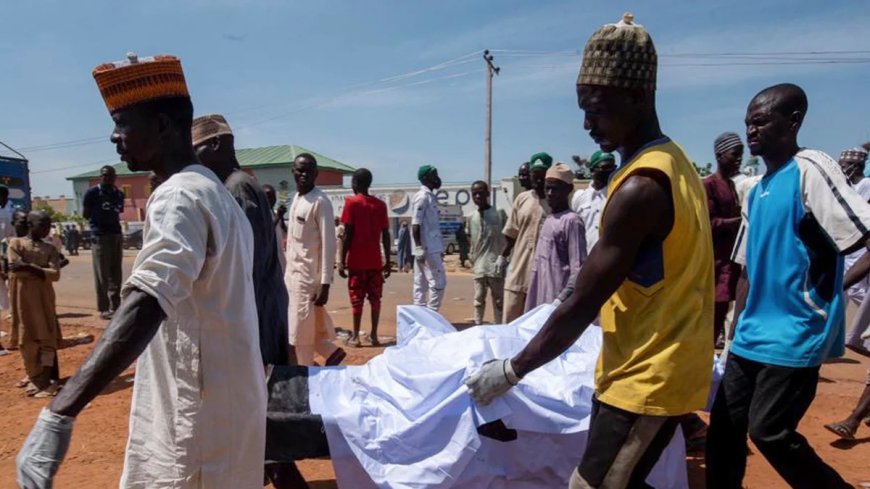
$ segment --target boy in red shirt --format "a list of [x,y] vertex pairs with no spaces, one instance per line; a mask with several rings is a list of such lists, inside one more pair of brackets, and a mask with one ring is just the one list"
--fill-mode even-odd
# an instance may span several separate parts
[[[353,334],[347,341],[348,346],[356,347],[360,346],[359,334],[364,303],[367,296],[371,306],[372,329],[370,338],[373,346],[380,346],[377,334],[381,299],[384,280],[391,274],[390,253],[390,236],[387,209],[384,202],[368,193],[372,180],[372,174],[368,169],[360,168],[354,172],[351,183],[354,195],[346,199],[340,221],[345,227],[345,233],[340,245],[339,275],[344,278],[348,278],[348,287],[353,316]],[[386,260],[382,259],[379,242],[382,247]]]

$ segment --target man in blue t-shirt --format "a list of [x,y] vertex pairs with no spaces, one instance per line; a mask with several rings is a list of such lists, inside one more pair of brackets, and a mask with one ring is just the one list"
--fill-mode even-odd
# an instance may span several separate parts
[[114,167],[106,165],[100,169],[101,183],[86,190],[83,199],[83,216],[88,220],[93,237],[92,256],[98,307],[101,318],[109,320],[120,303],[120,295],[122,276],[122,258],[123,258],[120,215],[124,208],[124,193],[115,187],[116,173]]
[[783,479],[794,488],[852,488],[816,454],[796,428],[814,398],[821,364],[827,359],[844,354],[843,255],[870,243],[870,205],[853,190],[835,161],[821,151],[798,148],[797,137],[809,103],[803,90],[794,84],[780,84],[761,91],[751,102],[746,112],[747,142],[752,154],[763,157],[768,171],[749,194],[732,260],[744,266],[738,287],[733,338],[724,375],[711,412],[706,454],[708,489],[741,488],[748,452],[747,435]]

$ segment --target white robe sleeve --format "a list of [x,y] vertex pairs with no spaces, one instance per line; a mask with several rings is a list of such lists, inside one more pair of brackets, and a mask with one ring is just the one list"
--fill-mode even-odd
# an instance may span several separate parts
[[199,207],[198,203],[181,189],[170,189],[154,197],[149,204],[143,238],[143,246],[137,257],[132,273],[124,286],[124,294],[128,293],[132,288],[136,288],[157,299],[166,317],[173,317],[177,305],[191,295],[194,281],[198,278],[205,262],[209,232],[208,220]]
[[321,276],[321,284],[332,284],[336,256],[337,242],[334,230],[334,215],[331,203],[324,197],[318,200],[317,213],[318,225],[322,239],[322,245],[321,249],[323,254],[321,260],[322,265]]

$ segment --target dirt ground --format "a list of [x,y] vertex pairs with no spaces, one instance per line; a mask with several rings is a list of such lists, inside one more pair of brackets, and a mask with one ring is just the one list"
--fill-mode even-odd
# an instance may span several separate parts
[[[77,420],[70,450],[56,480],[56,488],[116,488],[122,467],[132,384],[132,371],[127,371],[86,408]],[[825,423],[844,418],[856,403],[866,377],[868,361],[850,353],[844,358],[823,366],[817,396],[801,425],[801,431],[823,458],[853,484],[870,479],[870,429],[862,426],[854,442],[842,443],[821,427]],[[40,410],[49,401],[26,398],[21,390],[13,386],[24,374],[20,357],[15,353],[0,358],[0,489],[14,488],[14,458]],[[56,287],[60,319],[65,337],[82,333],[99,335],[106,323],[96,317],[90,257],[86,252],[72,260]],[[472,314],[472,278],[457,268],[451,259],[446,300],[442,312],[453,324],[468,325]],[[395,305],[410,303],[412,275],[398,273],[386,282],[381,333],[382,340],[395,335]],[[760,455],[753,448],[745,484],[746,489],[775,489],[787,487]],[[300,461],[300,468],[313,489],[336,489],[331,461]],[[338,327],[350,328],[351,315],[344,282],[337,276],[328,307]],[[72,374],[89,353],[92,345],[81,345],[60,350],[61,375],[65,378]],[[687,460],[692,489],[703,489],[703,454],[690,454]],[[365,347],[348,350],[347,364],[361,364],[380,353],[382,348]],[[125,257],[125,273],[132,264],[133,253]],[[8,331],[9,322],[3,317],[1,330]],[[368,319],[363,320],[363,331],[368,329]]]

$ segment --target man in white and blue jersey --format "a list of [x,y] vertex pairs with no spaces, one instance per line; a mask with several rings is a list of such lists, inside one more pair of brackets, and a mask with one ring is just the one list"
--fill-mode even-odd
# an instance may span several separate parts
[[744,267],[738,287],[734,334],[726,368],[713,408],[707,442],[707,489],[740,488],[746,465],[747,435],[783,479],[793,488],[852,488],[816,454],[796,428],[814,398],[821,363],[844,353],[843,255],[863,247],[870,236],[870,205],[853,190],[836,161],[821,151],[799,148],[796,139],[808,107],[805,91],[793,84],[780,84],[761,91],[751,102],[746,112],[747,142],[752,154],[763,157],[768,172],[749,193],[732,259]]

